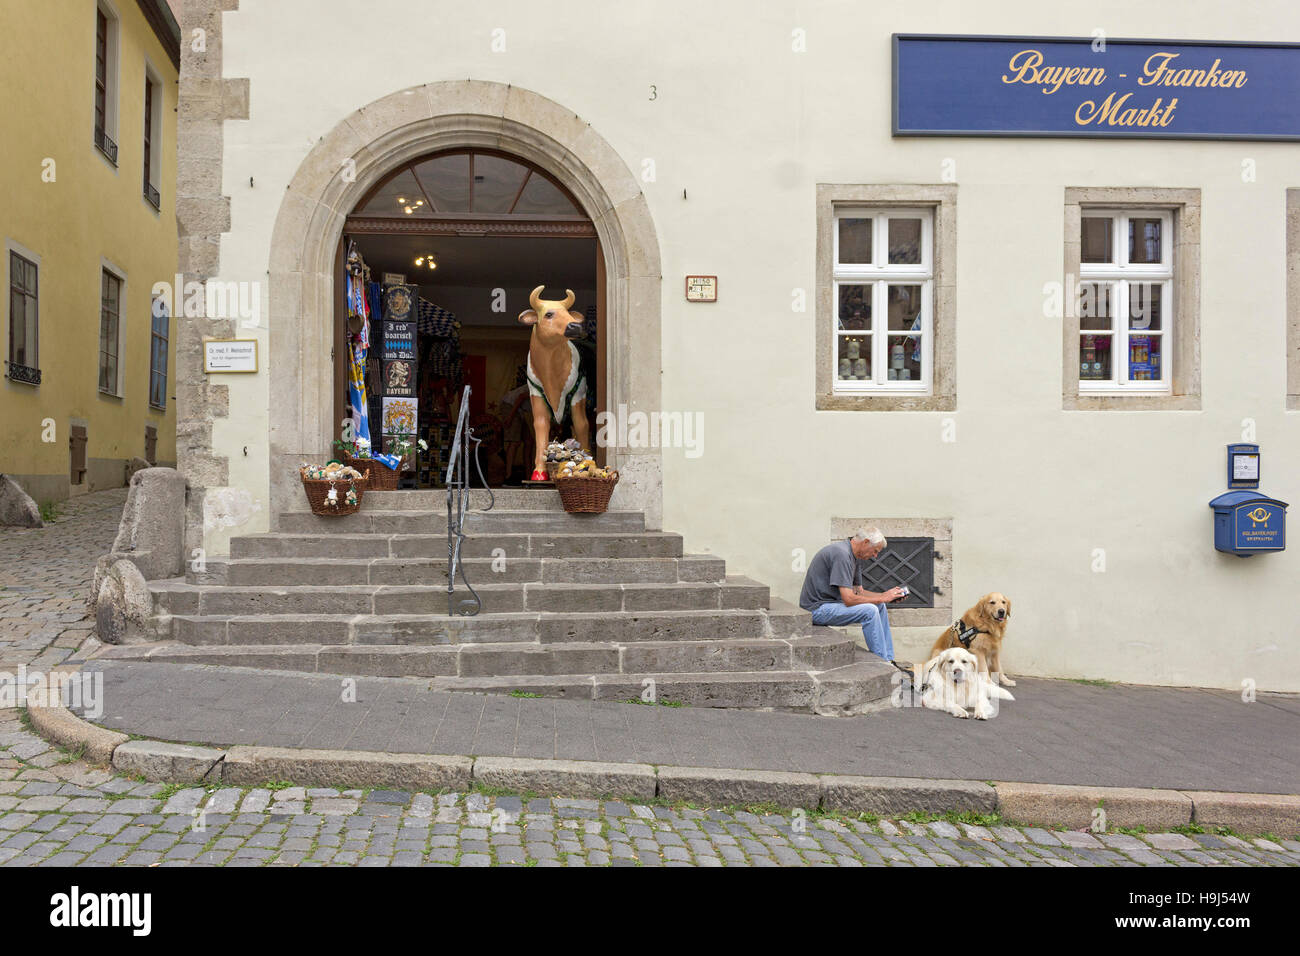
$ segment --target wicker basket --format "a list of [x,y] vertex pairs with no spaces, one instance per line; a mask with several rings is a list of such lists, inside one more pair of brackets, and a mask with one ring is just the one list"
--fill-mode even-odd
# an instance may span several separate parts
[[394,490],[398,489],[402,466],[402,462],[397,469],[391,469],[378,460],[367,458],[358,458],[344,455],[343,463],[363,473],[369,470],[368,490],[379,491]]
[[568,513],[605,513],[619,477],[616,471],[607,478],[555,478],[554,483],[561,497],[564,511]]
[[[365,491],[368,485],[369,471],[363,471],[363,477],[359,479],[308,479],[305,474],[306,468],[300,468],[300,476],[312,513],[323,516],[341,516],[356,513],[360,508]],[[357,497],[357,504],[350,505],[346,503],[346,492],[350,486],[355,486]],[[327,499],[331,487],[338,489],[339,495],[336,503],[330,504]]]

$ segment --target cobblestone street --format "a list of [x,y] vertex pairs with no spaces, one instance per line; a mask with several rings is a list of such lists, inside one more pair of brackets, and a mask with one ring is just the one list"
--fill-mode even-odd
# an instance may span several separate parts
[[59,516],[41,529],[0,528],[0,671],[12,672],[20,665],[41,670],[62,662],[93,633],[94,623],[85,608],[96,560],[112,548],[128,489],[121,487],[59,502]]
[[537,798],[528,795],[310,789],[287,782],[275,788],[202,788],[135,781],[90,767],[24,730],[15,710],[0,711],[0,865],[181,866],[341,865],[710,866],[836,865],[849,866],[1300,866],[1300,842],[1204,833],[1094,833],[1007,826],[994,819],[966,822],[883,820],[792,813],[764,807],[714,809],[587,800]]

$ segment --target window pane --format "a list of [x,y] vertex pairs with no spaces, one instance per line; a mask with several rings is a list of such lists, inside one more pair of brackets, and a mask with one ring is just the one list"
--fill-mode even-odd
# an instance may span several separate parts
[[581,215],[581,213],[559,189],[541,174],[534,172],[529,178],[513,210],[514,214],[537,215]]
[[470,154],[454,154],[425,161],[414,168],[415,172],[438,212],[469,212],[470,190]]
[[1080,320],[1080,328],[1087,330],[1109,330],[1113,329],[1112,294],[1112,284],[1087,282],[1079,285],[1078,313]]
[[857,331],[872,329],[872,293],[871,284],[841,284],[839,288],[838,328],[842,330]]
[[1135,217],[1129,219],[1129,244],[1128,261],[1132,264],[1149,264],[1162,262],[1162,220],[1158,218],[1143,218]]
[[919,283],[912,285],[891,285],[887,287],[888,327],[890,331],[919,331],[921,327],[921,313],[922,287]]
[[922,226],[920,218],[890,218],[888,224],[889,241],[888,260],[889,264],[920,264],[922,260],[921,252]]
[[480,213],[508,213],[529,169],[521,164],[496,156],[477,153],[474,157],[474,188],[473,211]]
[[892,381],[919,381],[922,377],[922,335],[889,335],[889,364],[888,379]]
[[837,379],[844,381],[866,381],[871,379],[871,345],[872,339],[870,335],[862,336],[838,336]]
[[1163,335],[1130,335],[1129,340],[1129,381],[1162,381],[1162,351]]
[[1081,231],[1081,263],[1112,263],[1113,243],[1113,220],[1108,217],[1083,217]]
[[1161,330],[1163,326],[1163,303],[1162,299],[1163,287],[1161,283],[1131,283],[1129,287],[1129,328],[1137,330]]
[[841,218],[837,220],[839,233],[839,263],[848,264],[868,264],[872,262],[872,220],[868,218]]
[[1101,335],[1085,334],[1081,336],[1080,357],[1080,380],[1109,380],[1111,376],[1112,335]]

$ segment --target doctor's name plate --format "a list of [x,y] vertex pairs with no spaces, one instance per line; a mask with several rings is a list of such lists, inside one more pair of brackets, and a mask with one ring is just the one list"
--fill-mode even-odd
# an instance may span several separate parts
[[257,339],[235,339],[233,340],[204,340],[204,372],[209,374],[214,373],[254,373],[258,371],[257,350]]

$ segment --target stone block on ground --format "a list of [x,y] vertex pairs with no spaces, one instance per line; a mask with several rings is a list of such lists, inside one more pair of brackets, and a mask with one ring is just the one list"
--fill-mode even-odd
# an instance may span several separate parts
[[10,526],[34,528],[40,528],[44,526],[37,503],[33,500],[13,478],[0,473],[0,526]]
[[96,621],[96,637],[106,644],[141,643],[150,640],[149,622],[153,608],[153,601],[147,582],[138,567],[131,560],[119,559],[112,562],[97,585],[94,606]]

